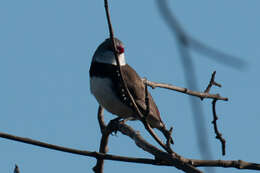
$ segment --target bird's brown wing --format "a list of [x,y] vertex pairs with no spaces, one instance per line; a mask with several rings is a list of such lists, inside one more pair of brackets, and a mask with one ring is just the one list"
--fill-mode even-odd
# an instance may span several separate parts
[[[145,86],[142,80],[133,68],[132,69],[129,65],[125,65],[124,67],[123,65],[122,71],[125,80],[127,84],[127,86],[135,101],[138,107],[143,114],[145,114],[146,110],[145,95]],[[149,118],[155,119],[154,120],[154,121],[158,121],[158,119],[160,123],[162,123],[159,111],[150,93],[148,91],[149,105],[150,109],[149,116],[153,116]]]

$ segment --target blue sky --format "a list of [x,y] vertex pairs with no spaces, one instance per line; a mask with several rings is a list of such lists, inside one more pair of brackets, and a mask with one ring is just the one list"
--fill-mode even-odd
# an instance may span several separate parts
[[[65,0],[40,0],[7,1],[1,0],[0,5],[0,77],[1,81],[0,90],[0,131],[20,136],[32,138],[50,143],[84,150],[97,151],[99,146],[100,134],[96,116],[98,105],[96,101],[89,91],[89,79],[88,72],[92,56],[96,48],[109,35],[102,1],[77,0],[73,1]],[[213,2],[205,1],[184,1],[171,1],[170,6],[187,32],[210,46],[233,55],[240,57],[248,64],[246,69],[239,70],[217,63],[204,55],[192,51],[192,55],[196,69],[197,79],[200,90],[204,90],[213,71],[217,71],[216,80],[224,86],[220,89],[214,88],[211,92],[217,92],[229,98],[229,102],[218,102],[217,108],[219,128],[227,141],[226,156],[221,156],[221,147],[215,136],[211,123],[212,118],[211,101],[207,100],[201,102],[205,118],[208,140],[214,159],[240,159],[253,162],[260,162],[259,158],[260,152],[259,148],[260,142],[258,135],[260,130],[259,105],[258,101],[260,84],[259,79],[260,36],[259,11],[260,2],[256,0],[247,1],[235,0]],[[187,86],[184,76],[179,53],[176,44],[175,39],[159,14],[155,1],[114,1],[110,3],[112,21],[116,36],[124,41],[127,61],[141,76],[153,81],[169,83],[183,87]],[[0,138],[0,171],[5,172],[12,172],[15,163],[19,165],[22,173],[45,172],[90,172],[96,161],[92,158],[72,155],[6,140]],[[189,96],[163,89],[150,90],[159,108],[167,127],[174,126],[174,132],[173,136],[175,140],[174,150],[185,157],[194,158],[201,158],[197,144]],[[118,137],[111,137],[109,143],[109,153],[126,156],[141,157],[153,157],[135,146],[134,141],[118,133]],[[180,172],[174,168],[105,161],[105,172],[110,172],[116,170],[128,173],[135,171],[164,172]],[[140,122],[127,123],[140,131],[147,140],[154,143],[143,128]],[[218,168],[216,172],[255,172],[242,170]],[[106,112],[106,121],[115,117]]]

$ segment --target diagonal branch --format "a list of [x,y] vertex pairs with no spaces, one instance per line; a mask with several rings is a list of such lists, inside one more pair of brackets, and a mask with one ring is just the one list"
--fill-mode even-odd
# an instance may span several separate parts
[[157,4],[159,8],[160,12],[163,16],[163,19],[167,21],[167,23],[172,30],[173,30],[176,37],[177,38],[181,41],[183,45],[198,52],[199,53],[207,55],[206,58],[211,58],[215,61],[231,67],[237,69],[245,69],[248,65],[246,61],[240,58],[226,53],[219,50],[215,49],[199,40],[193,37],[185,30],[177,19],[175,15],[172,11],[169,10],[169,4],[165,2],[167,1],[165,0],[157,0]]
[[[150,111],[150,105],[149,100],[150,102],[148,95],[148,87],[147,80],[148,79],[144,78],[142,79],[145,86],[145,98],[146,108],[145,117],[144,117],[145,119],[148,115]],[[165,135],[166,139],[166,147],[170,149],[171,149],[171,144],[174,144],[174,142],[172,138],[171,137],[172,132],[173,128],[174,127],[171,127],[168,132],[169,132],[168,135]]]
[[125,89],[127,97],[129,98],[137,115],[144,125],[146,129],[149,133],[156,141],[157,143],[169,153],[171,153],[173,152],[171,148],[170,148],[162,142],[160,138],[158,137],[150,126],[146,121],[143,114],[141,112],[137,106],[134,99],[129,90],[124,79],[124,77],[121,69],[117,52],[117,49],[115,45],[114,35],[109,12],[108,4],[107,0],[104,0],[104,3],[106,14],[109,30],[110,35],[110,39],[111,39],[113,44],[114,56],[116,57],[116,61],[118,69],[120,80],[120,81],[123,85],[124,90]]
[[174,167],[175,167],[188,173],[199,173],[203,172],[199,170],[194,167],[185,159],[180,156],[176,153],[175,152],[171,153],[168,153],[161,150],[147,142],[140,134],[141,133],[137,132],[129,126],[125,124],[119,124],[119,131],[123,134],[130,137],[130,138],[134,140],[136,145],[145,151],[155,156],[155,160],[159,160],[162,162],[170,163],[174,165]]

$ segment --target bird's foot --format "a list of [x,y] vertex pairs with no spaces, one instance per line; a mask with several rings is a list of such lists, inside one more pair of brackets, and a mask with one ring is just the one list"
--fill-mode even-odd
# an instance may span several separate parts
[[114,135],[116,136],[117,134],[118,128],[119,130],[119,125],[121,121],[119,120],[122,118],[118,117],[116,118],[111,120],[108,125],[107,127],[108,127],[111,134],[111,135],[115,136]]

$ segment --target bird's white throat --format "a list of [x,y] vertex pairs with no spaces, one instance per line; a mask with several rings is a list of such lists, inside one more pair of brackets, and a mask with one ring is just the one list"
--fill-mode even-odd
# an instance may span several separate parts
[[[105,51],[104,53],[100,54],[94,56],[94,61],[98,62],[103,63],[114,65],[117,65],[115,55],[114,57],[114,52],[110,51]],[[117,57],[119,58],[119,62],[120,66],[122,66],[126,65],[126,61],[125,58],[124,53],[122,53]]]

